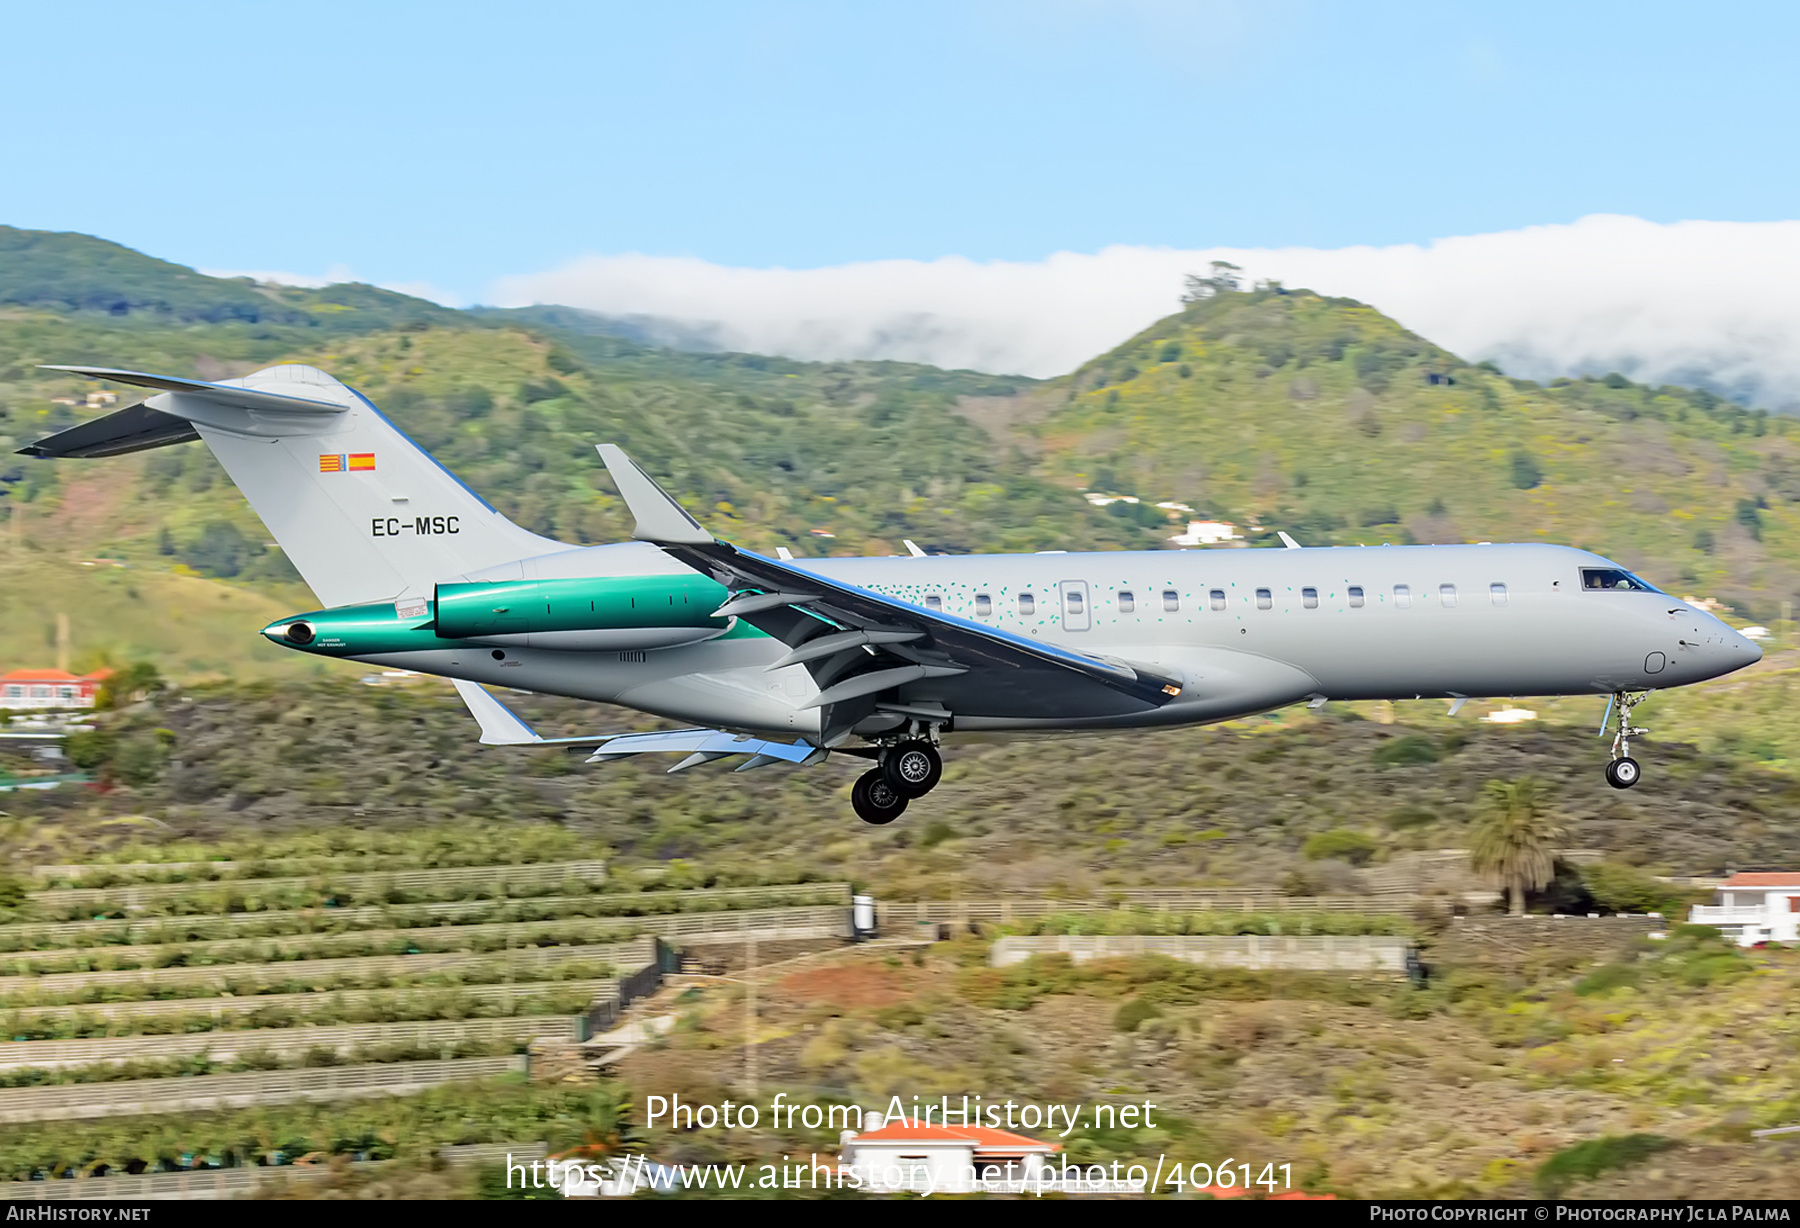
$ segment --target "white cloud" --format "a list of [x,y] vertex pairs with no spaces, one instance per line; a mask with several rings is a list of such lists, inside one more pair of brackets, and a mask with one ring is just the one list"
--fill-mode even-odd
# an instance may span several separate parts
[[1434,342],[1473,360],[1492,358],[1512,374],[1537,378],[1617,370],[1648,382],[1702,383],[1766,405],[1800,402],[1800,221],[1655,223],[1618,215],[1593,215],[1572,223],[1385,247],[1188,250],[1117,246],[1092,254],[1057,253],[1035,262],[977,262],[961,258],[876,261],[805,270],[734,268],[690,258],[591,255],[546,272],[501,279],[489,295],[499,305],[558,303],[613,315],[651,317],[639,324],[672,340],[702,334],[720,347],[815,359],[888,358],[1043,376],[1065,372],[1176,309],[1184,275],[1220,258],[1241,265],[1248,275],[1369,302]]
[[205,276],[221,278],[235,278],[248,277],[256,282],[301,288],[318,289],[328,285],[348,283],[357,280],[347,265],[335,264],[324,275],[316,275],[266,270],[244,270],[198,269]]
[[[207,276],[222,278],[248,277],[258,282],[301,288],[317,289],[332,285],[367,281],[356,276],[346,264],[334,264],[322,275],[303,274],[282,271],[201,269],[196,270]],[[428,300],[449,307],[461,307],[465,302],[454,294],[439,289],[428,282],[407,282],[376,283],[380,288]]]

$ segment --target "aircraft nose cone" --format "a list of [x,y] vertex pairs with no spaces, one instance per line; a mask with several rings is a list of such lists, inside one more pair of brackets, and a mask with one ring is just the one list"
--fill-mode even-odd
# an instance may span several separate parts
[[1763,651],[1758,643],[1739,633],[1733,631],[1730,638],[1730,646],[1733,656],[1739,659],[1742,665],[1754,664],[1762,659]]

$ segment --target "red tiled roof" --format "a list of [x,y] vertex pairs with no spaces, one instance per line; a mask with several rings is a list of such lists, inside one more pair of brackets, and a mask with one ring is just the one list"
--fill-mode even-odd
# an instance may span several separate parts
[[1721,889],[1752,887],[1778,887],[1793,886],[1800,887],[1800,871],[1794,872],[1757,872],[1739,873],[1722,883]]
[[113,672],[108,669],[101,669],[87,675],[75,675],[58,669],[24,669],[13,671],[0,676],[0,682],[58,682],[62,683],[103,680]]
[[999,1151],[1048,1148],[1053,1151],[1060,1150],[1060,1146],[1003,1130],[977,1126],[916,1125],[909,1122],[898,1122],[857,1135],[852,1142],[974,1142],[979,1150]]

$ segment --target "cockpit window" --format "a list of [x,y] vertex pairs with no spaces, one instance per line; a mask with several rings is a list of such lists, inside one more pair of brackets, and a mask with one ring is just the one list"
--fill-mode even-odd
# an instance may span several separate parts
[[1633,591],[1663,593],[1659,589],[1633,574],[1621,569],[1595,568],[1582,568],[1581,573],[1584,590]]

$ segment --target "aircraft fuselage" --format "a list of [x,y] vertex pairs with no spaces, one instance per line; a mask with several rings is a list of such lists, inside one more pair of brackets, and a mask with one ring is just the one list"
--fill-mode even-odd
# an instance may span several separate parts
[[[1601,556],[1563,546],[1520,545],[1214,550],[817,559],[794,564],[893,599],[1091,656],[1110,658],[1181,680],[1180,697],[1154,710],[1013,711],[998,690],[959,690],[956,679],[924,679],[901,690],[900,704],[939,705],[953,715],[943,732],[1124,728],[1212,722],[1306,701],[1601,694],[1690,684],[1731,672],[1761,659],[1756,645],[1713,616],[1655,589],[1590,587],[1583,573],[1629,574]],[[817,733],[818,711],[802,706],[819,692],[801,665],[769,670],[786,646],[738,622],[696,629],[691,613],[669,618],[668,647],[642,626],[609,631],[384,644],[385,651],[359,651],[353,639],[309,651],[531,691],[612,702],[671,718],[766,733]],[[502,581],[588,577],[632,578],[637,593],[660,577],[692,603],[695,574],[650,545],[622,543],[541,556],[472,577]]]

